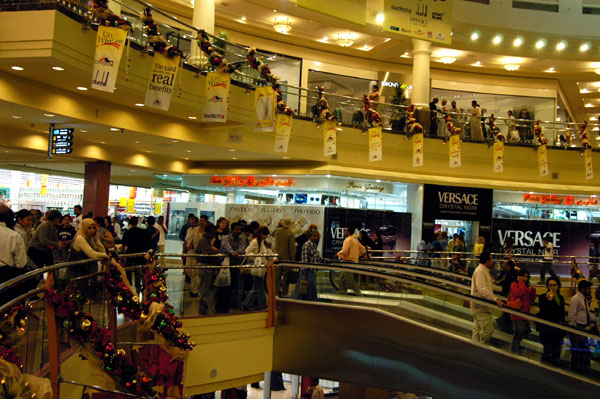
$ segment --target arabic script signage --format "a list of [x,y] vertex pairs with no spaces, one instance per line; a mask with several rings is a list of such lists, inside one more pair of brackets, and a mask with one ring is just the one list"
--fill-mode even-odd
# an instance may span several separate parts
[[214,176],[210,178],[210,185],[216,186],[237,187],[267,187],[271,186],[282,187],[292,187],[295,185],[295,181],[291,178],[283,179],[277,179],[270,177],[242,176]]

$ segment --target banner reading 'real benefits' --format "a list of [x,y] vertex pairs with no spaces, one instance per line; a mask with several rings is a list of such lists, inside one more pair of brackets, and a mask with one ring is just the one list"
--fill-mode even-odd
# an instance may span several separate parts
[[91,88],[112,93],[114,92],[118,73],[120,60],[125,46],[127,35],[127,30],[115,27],[110,27],[99,25],[96,40],[96,45]]
[[382,127],[369,128],[369,162],[378,161],[382,160]]
[[323,125],[324,131],[324,156],[333,155],[337,153],[336,140],[337,142],[337,132],[336,121],[332,121],[326,120]]
[[321,0],[297,0],[297,4],[298,6],[343,20],[358,24],[363,26],[366,25],[367,1],[365,0],[329,0],[325,1]]
[[278,114],[276,118],[275,140],[274,147],[274,152],[287,152],[288,150],[289,139],[291,134],[292,122],[292,115]]
[[228,108],[230,88],[230,82],[231,74],[219,72],[208,72],[206,82],[206,104],[203,109],[202,120],[204,122],[226,122]]
[[438,43],[451,44],[452,20],[452,1],[426,0],[384,0],[384,18],[383,31]]
[[255,131],[261,131],[265,132],[274,130],[274,123],[275,97],[276,94],[272,87],[268,86],[264,86],[255,88],[255,100],[256,118]]
[[415,167],[423,166],[424,161],[423,146],[423,133],[417,133],[412,136],[412,147],[413,159],[412,166]]
[[149,81],[144,104],[149,107],[155,108],[167,111],[169,109],[171,98],[175,83],[176,76],[180,60],[180,56],[170,57],[165,56],[157,52],[155,52]]

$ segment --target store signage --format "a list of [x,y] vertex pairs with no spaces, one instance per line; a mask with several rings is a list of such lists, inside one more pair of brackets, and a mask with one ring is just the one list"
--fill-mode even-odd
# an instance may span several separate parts
[[73,149],[73,138],[74,128],[52,128],[51,131],[49,155],[66,154],[71,154]]
[[483,223],[491,220],[492,208],[493,190],[487,189],[432,185],[426,184],[424,191],[423,210],[424,208],[424,220],[448,219],[451,220],[468,220],[479,221]]
[[384,32],[389,32],[424,40],[451,45],[452,18],[451,14],[452,8],[452,1],[424,0],[384,0],[384,23],[383,28]]
[[284,179],[277,179],[270,177],[261,178],[254,176],[213,176],[210,180],[210,185],[216,186],[237,187],[268,187],[272,186],[281,187],[293,187],[295,183],[294,179],[290,178]]
[[346,185],[346,189],[358,190],[371,191],[376,191],[381,193],[384,192],[385,188],[384,186],[367,183],[361,183],[351,180],[349,181],[348,181]]
[[381,83],[382,87],[389,87],[396,88],[400,86],[401,85],[397,82],[383,81]]
[[579,199],[571,195],[565,195],[543,194],[525,193],[523,196],[523,202],[545,204],[557,205],[578,206],[598,206],[599,202],[598,198],[594,197],[591,197],[583,199]]

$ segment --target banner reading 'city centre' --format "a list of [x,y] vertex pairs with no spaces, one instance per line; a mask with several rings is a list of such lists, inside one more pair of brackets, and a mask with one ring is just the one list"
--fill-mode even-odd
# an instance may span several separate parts
[[114,92],[120,61],[125,45],[128,31],[121,28],[99,25],[96,40],[96,46],[91,87],[91,88],[112,93]]
[[228,108],[230,88],[230,82],[231,74],[219,72],[208,72],[206,82],[206,104],[204,107],[202,117],[202,122],[226,122]]
[[438,43],[451,44],[452,18],[452,1],[448,0],[384,0],[384,18],[383,31],[393,33]]

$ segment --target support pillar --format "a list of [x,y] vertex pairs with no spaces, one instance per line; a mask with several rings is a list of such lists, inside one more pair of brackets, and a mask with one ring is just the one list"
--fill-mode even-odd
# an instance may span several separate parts
[[339,386],[339,390],[338,399],[388,399],[389,395],[389,391],[385,389],[376,388],[345,383],[340,382]]
[[[208,34],[214,34],[215,16],[215,0],[192,0],[193,7],[192,24],[195,27],[204,29]],[[194,65],[200,65],[202,58],[202,52],[193,39],[192,42],[190,57],[187,63]]]
[[429,134],[430,126],[430,114],[429,110],[430,86],[430,68],[431,42],[418,39],[411,39],[413,46],[413,61],[411,102],[417,110],[416,115],[416,119],[423,127],[425,132]]
[[296,399],[299,398],[299,390],[300,376],[296,375],[291,375],[291,381],[292,395],[292,399]]
[[85,168],[84,194],[82,207],[84,215],[89,212],[93,212],[94,217],[99,216],[107,216],[109,200],[110,179],[111,167],[111,163],[104,161],[97,161],[93,162],[86,162]]
[[263,399],[271,399],[271,372],[266,372],[264,373],[263,392]]

